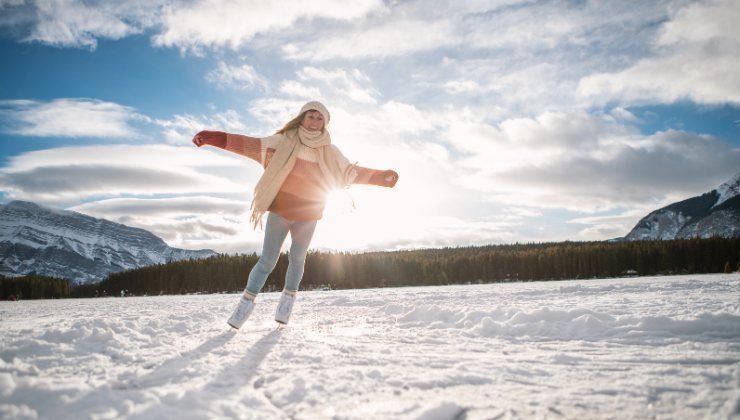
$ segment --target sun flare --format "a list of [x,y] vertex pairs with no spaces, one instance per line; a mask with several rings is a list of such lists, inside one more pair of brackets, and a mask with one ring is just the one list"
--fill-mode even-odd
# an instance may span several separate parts
[[396,192],[369,186],[358,186],[350,189],[334,191],[329,195],[323,217],[320,221],[314,239],[314,247],[318,249],[326,249],[340,251],[360,251],[372,249],[384,249],[383,244],[391,242],[393,238],[398,238],[401,221],[406,217],[399,217],[398,208],[392,205],[389,195]]

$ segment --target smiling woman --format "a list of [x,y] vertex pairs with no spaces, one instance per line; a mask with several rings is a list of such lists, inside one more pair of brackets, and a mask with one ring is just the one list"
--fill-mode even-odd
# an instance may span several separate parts
[[240,328],[252,312],[255,299],[277,262],[282,245],[289,232],[291,236],[289,260],[283,293],[276,312],[276,322],[287,324],[303,273],[306,255],[318,221],[323,215],[327,197],[332,190],[341,189],[354,183],[394,187],[399,175],[393,170],[380,171],[351,164],[331,141],[327,126],[331,115],[323,104],[314,101],[304,105],[296,117],[288,122],[272,136],[263,139],[214,131],[202,131],[195,135],[192,142],[199,147],[206,145],[216,146],[248,157],[262,164],[266,171],[255,186],[251,220],[255,227],[263,224],[263,216],[269,212],[265,225],[265,236],[260,259],[250,272],[244,293],[228,322],[235,329]]

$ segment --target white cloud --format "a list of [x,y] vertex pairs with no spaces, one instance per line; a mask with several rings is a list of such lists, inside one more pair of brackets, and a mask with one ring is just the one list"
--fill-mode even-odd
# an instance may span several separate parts
[[295,42],[284,46],[283,51],[288,58],[298,60],[316,60],[320,61],[338,58],[358,59],[372,57],[389,57],[452,46],[459,43],[460,39],[452,22],[446,19],[434,21],[400,20],[348,32],[343,30],[339,31],[334,35],[322,37],[315,41],[309,42]]
[[50,1],[36,0],[10,6],[19,7],[10,11],[20,17],[5,24],[12,25],[31,25],[24,40],[65,47],[86,47],[92,49],[96,48],[98,38],[119,39],[135,34],[139,34],[152,25],[162,5],[160,1],[139,0],[123,2],[117,2],[70,0],[60,0]]
[[536,118],[522,118],[506,120],[496,125],[452,118],[447,130],[450,144],[463,153],[456,164],[469,172],[461,172],[454,182],[481,191],[493,201],[545,208],[563,208],[585,212],[592,212],[620,206],[634,206],[664,198],[669,194],[682,194],[686,197],[705,192],[735,173],[740,152],[715,138],[676,131],[669,131],[646,136],[641,134],[627,122],[605,115],[595,116],[580,112],[544,113]]
[[25,40],[58,46],[96,48],[98,38],[117,39],[151,30],[156,32],[151,41],[156,45],[179,48],[184,51],[200,52],[205,48],[218,47],[238,48],[250,41],[258,34],[290,31],[303,20],[322,19],[341,21],[351,21],[385,8],[380,0],[364,0],[348,2],[341,0],[321,0],[308,3],[297,0],[282,0],[266,2],[255,0],[198,0],[186,2],[172,2],[164,0],[90,1],[76,0],[30,0],[25,2],[6,2],[0,5],[3,11],[13,14],[0,20],[0,24],[13,27],[20,26],[27,27]]
[[[138,113],[134,108],[110,102],[84,98],[61,98],[49,101],[19,100],[0,100],[0,121],[4,121],[1,130],[9,134],[25,136],[50,137],[90,137],[140,140],[146,138],[164,139],[169,144],[189,144],[194,134],[203,129],[218,129],[228,131],[244,131],[246,127],[239,114],[232,109],[206,116],[176,115],[171,119],[154,119]],[[152,126],[162,129],[161,135],[151,131]]]
[[663,26],[654,44],[656,55],[642,59],[624,70],[598,73],[582,78],[578,86],[578,94],[585,101],[597,104],[604,104],[610,101],[618,101],[629,104],[670,103],[686,99],[702,104],[740,104],[740,61],[736,59],[740,52],[740,7],[732,0],[718,0],[692,4],[680,10]]
[[214,130],[230,132],[241,132],[248,130],[239,113],[233,110],[229,110],[209,116],[176,115],[170,120],[163,120],[161,119],[151,120],[152,123],[162,128],[164,139],[170,144],[178,144],[183,145],[190,144],[193,137],[196,133],[202,130]]
[[186,197],[178,197],[154,199],[130,198],[116,198],[84,203],[71,208],[71,210],[82,212],[86,214],[114,219],[133,216],[141,217],[152,216],[175,218],[197,214],[217,214],[231,218],[237,218],[243,216],[248,208],[246,201],[242,201],[206,196],[190,196]]
[[140,136],[130,123],[145,118],[137,114],[133,108],[114,103],[84,98],[63,98],[50,101],[16,100],[0,100],[0,118],[6,122],[4,131],[13,134],[27,136],[66,137],[98,137],[135,138]]
[[259,251],[262,232],[255,232],[249,224],[249,200],[226,199],[210,196],[196,195],[196,196],[161,198],[114,198],[85,203],[69,208],[88,215],[148,230],[163,239],[171,246],[190,249],[212,248],[224,252],[238,252],[242,253]]
[[[419,47],[397,56],[393,55],[394,45],[389,46],[389,57],[368,55],[359,47],[356,60],[371,57],[364,62],[369,68],[381,62],[382,71],[368,72],[384,84],[382,94],[389,99],[400,98],[423,108],[451,104],[456,107],[475,107],[477,112],[486,112],[491,120],[515,116],[535,116],[550,110],[577,108],[583,106],[575,92],[580,79],[588,75],[624,67],[654,53],[646,47],[657,36],[659,28],[655,23],[665,19],[669,9],[685,3],[681,0],[669,3],[661,2],[644,3],[637,7],[630,3],[544,2],[463,3],[452,5],[446,3],[408,2],[393,4],[385,25],[403,25],[405,19],[419,22],[448,21],[451,34],[436,46],[421,43]],[[322,43],[336,39],[346,43],[352,36],[334,34],[321,32],[314,43],[319,52],[325,48]],[[410,31],[405,37],[425,37],[426,32]],[[346,29],[362,34],[366,27],[361,25],[358,29]],[[317,53],[306,52],[305,57],[313,59]],[[341,58],[354,58],[351,53]],[[398,42],[403,46],[405,41],[403,37]]]
[[448,82],[444,84],[444,88],[450,93],[454,94],[464,92],[472,92],[481,91],[482,87],[475,81],[469,80],[454,80]]
[[258,74],[254,68],[248,64],[233,66],[229,65],[222,61],[219,61],[217,69],[213,70],[206,75],[206,80],[223,88],[233,88],[243,90],[250,89],[256,87],[265,88],[270,84],[267,80]]
[[[579,240],[600,240],[621,237],[625,236],[636,224],[640,219],[661,205],[658,203],[651,202],[640,205],[634,205],[631,209],[627,210],[618,209],[612,212],[584,217],[579,217],[566,221],[567,224],[578,226],[585,226],[576,233]],[[666,200],[666,204],[671,203]]]
[[[372,86],[372,82],[364,73],[357,69],[332,68],[328,69],[309,66],[299,69],[296,73],[295,80],[284,80],[281,84],[280,91],[287,97],[272,97],[254,100],[250,103],[249,112],[274,131],[296,115],[305,102],[312,100],[324,101],[328,108],[331,115],[330,128],[334,130],[336,120],[334,108],[338,109],[342,106],[354,109],[373,109],[377,105],[379,94]],[[363,118],[360,113],[356,118]]]
[[162,32],[153,38],[155,45],[178,47],[182,50],[198,51],[204,47],[225,47],[236,49],[250,41],[258,34],[289,30],[301,19],[325,18],[339,20],[354,20],[383,7],[382,2],[375,0],[365,0],[349,2],[338,0],[321,0],[308,3],[297,0],[259,1],[216,0],[202,0],[175,7],[166,7],[164,11]]
[[244,185],[257,176],[257,170],[252,171],[238,158],[204,149],[163,146],[118,146],[68,147],[29,152],[13,157],[0,173],[0,189],[6,192],[8,198],[50,203],[66,202],[105,197],[119,197],[125,195],[156,195],[191,194],[201,192],[244,194],[250,190]]
[[[263,123],[265,126],[270,127],[269,132],[264,134],[268,135],[273,133],[291,119],[295,117],[300,109],[308,101],[303,99],[285,99],[276,97],[265,98],[252,101],[248,109],[250,113]],[[323,99],[322,97],[311,99]],[[259,133],[250,133],[256,135]],[[329,109],[330,113],[333,111]]]
[[698,2],[694,2],[679,10],[672,19],[664,24],[658,41],[658,45],[671,45],[687,43],[703,43],[728,38],[737,40],[740,36],[740,28],[737,23],[740,18],[740,8],[734,0],[709,0]]
[[561,4],[553,4],[545,3],[534,5],[530,3],[512,7],[506,9],[506,13],[500,13],[494,12],[477,14],[466,18],[465,37],[465,42],[475,48],[482,48],[486,49],[520,47],[530,49],[555,46],[564,42],[573,42],[573,34],[578,34],[587,22],[575,20],[575,15],[581,15],[578,9],[565,7]]
[[[702,104],[721,104],[725,103],[740,104],[740,67],[737,60],[731,55],[714,51],[700,50],[687,50],[656,59],[646,59],[624,71],[612,73],[602,73],[589,76],[581,80],[578,86],[578,94],[587,100],[597,104],[605,104],[616,99],[624,104],[672,103],[686,99]],[[740,53],[739,44],[725,46],[722,50],[729,49]]]
[[376,97],[380,95],[376,90],[371,87],[364,87],[361,85],[371,85],[368,77],[358,69],[334,69],[318,68],[309,66],[303,68],[298,72],[297,76],[304,84],[316,86],[320,87],[325,94],[324,96],[332,97],[340,94],[346,98],[359,103],[370,104],[377,103]]
[[311,100],[315,98],[319,98],[321,94],[319,89],[313,86],[309,86],[305,84],[298,81],[292,80],[283,81],[280,86],[280,92],[286,95],[293,97],[299,97]]

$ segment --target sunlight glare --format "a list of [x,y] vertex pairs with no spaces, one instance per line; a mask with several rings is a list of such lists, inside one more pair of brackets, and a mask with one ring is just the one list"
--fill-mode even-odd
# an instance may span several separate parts
[[399,218],[398,205],[393,203],[394,190],[379,189],[371,186],[358,186],[348,190],[341,190],[331,193],[328,199],[324,214],[314,237],[314,247],[318,249],[344,251],[359,251],[371,249],[383,248],[382,244],[392,243],[393,238],[398,238],[399,230],[407,230],[399,223],[407,218]]

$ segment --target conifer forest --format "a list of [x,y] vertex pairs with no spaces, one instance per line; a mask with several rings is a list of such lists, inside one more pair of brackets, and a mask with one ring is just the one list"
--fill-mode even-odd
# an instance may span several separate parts
[[[538,243],[360,253],[309,252],[300,289],[307,290],[322,288],[340,289],[555,280],[611,277],[734,272],[740,262],[740,238],[709,238],[688,240]],[[46,298],[236,292],[244,289],[249,271],[258,260],[258,255],[226,255],[222,254],[205,259],[180,261],[114,273],[98,283],[71,286],[74,280],[39,277],[0,278],[0,295],[4,299],[14,296],[25,299]],[[265,285],[264,291],[281,290],[287,266],[287,255],[282,254]]]

